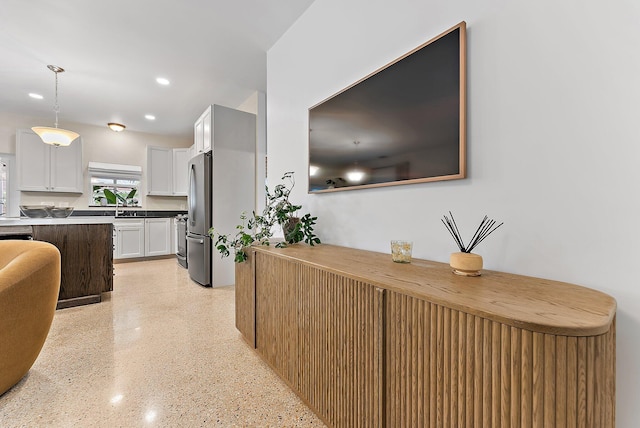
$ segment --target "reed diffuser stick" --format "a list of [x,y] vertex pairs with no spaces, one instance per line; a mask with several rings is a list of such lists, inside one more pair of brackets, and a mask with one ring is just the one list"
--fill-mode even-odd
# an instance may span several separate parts
[[454,239],[461,252],[470,253],[488,236],[504,224],[503,222],[496,226],[495,227],[496,221],[485,215],[468,244],[468,246],[465,245],[452,213],[449,211],[450,218],[445,215],[441,221]]

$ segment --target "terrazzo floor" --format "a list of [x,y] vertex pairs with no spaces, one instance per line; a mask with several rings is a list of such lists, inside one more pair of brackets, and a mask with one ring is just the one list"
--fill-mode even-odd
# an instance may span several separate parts
[[312,427],[325,426],[277,376],[243,340],[234,325],[234,287],[204,288],[191,281],[186,271],[172,259],[115,264],[114,290],[102,303],[56,311],[49,335],[41,353],[31,370],[17,385],[0,397],[0,427],[246,427]]

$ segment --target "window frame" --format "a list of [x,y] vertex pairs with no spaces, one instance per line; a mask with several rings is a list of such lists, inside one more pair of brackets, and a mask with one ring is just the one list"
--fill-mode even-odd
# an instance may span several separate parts
[[[88,173],[89,199],[87,203],[89,207],[107,207],[126,206],[138,208],[142,207],[142,168],[134,165],[124,165],[89,162]],[[104,189],[108,189],[120,196],[114,204],[107,201],[105,205],[97,199],[100,195],[95,195],[100,189],[94,189],[94,186],[100,186]],[[130,198],[125,198],[135,187],[136,193]],[[94,179],[105,181],[103,187],[100,182],[94,184]],[[127,199],[126,204],[123,199]]]
[[[88,207],[107,207],[126,206],[138,208],[142,207],[141,194],[142,181],[140,174],[130,173],[124,173],[113,171],[89,171],[89,196]],[[93,187],[101,184],[94,184],[94,178],[105,180],[110,180],[114,183],[106,183],[101,187],[110,189],[111,191],[124,197],[122,191],[118,192],[118,189],[126,188],[131,189],[136,188],[136,193],[132,199],[138,202],[133,205],[126,203],[109,203],[103,204],[96,201],[96,189]],[[121,183],[119,184],[118,181],[133,181],[137,184]],[[129,193],[130,191],[123,193]]]

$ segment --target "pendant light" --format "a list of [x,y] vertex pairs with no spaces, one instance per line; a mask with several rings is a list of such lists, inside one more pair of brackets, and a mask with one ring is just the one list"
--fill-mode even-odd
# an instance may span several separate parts
[[58,128],[58,115],[59,111],[58,100],[58,73],[66,71],[62,68],[54,65],[47,65],[48,68],[55,73],[55,102],[54,106],[55,118],[55,128],[47,127],[32,127],[31,129],[37,134],[38,134],[44,143],[56,146],[66,146],[70,145],[72,141],[79,137],[79,134],[64,129]]
[[353,183],[359,183],[365,179],[366,173],[363,168],[359,167],[357,158],[358,152],[358,147],[361,141],[354,141],[353,143],[355,146],[356,159],[353,166],[347,173],[347,180]]

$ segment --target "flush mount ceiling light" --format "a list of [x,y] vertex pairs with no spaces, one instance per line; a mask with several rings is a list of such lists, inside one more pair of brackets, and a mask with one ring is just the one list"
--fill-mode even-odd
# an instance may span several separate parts
[[167,79],[162,77],[158,77],[156,80],[157,83],[161,85],[166,86],[170,84],[170,81]]
[[365,172],[361,170],[358,170],[354,169],[348,172],[347,173],[347,180],[351,182],[357,183],[361,182],[364,178],[365,176]]
[[156,119],[156,117],[154,115],[150,114],[146,114],[145,117],[147,120],[151,120],[152,121]]
[[29,97],[36,99],[41,100],[44,98],[42,95],[35,93],[28,93]]
[[109,124],[108,122],[108,127],[112,130],[116,132],[120,132],[124,130],[126,127],[125,125],[118,123],[110,122]]
[[72,141],[79,137],[79,134],[64,129],[58,128],[58,115],[59,111],[58,100],[58,73],[66,71],[62,68],[54,65],[47,65],[48,68],[55,73],[55,101],[54,105],[55,119],[55,128],[47,127],[32,127],[31,129],[37,134],[38,134],[44,143],[56,146],[66,146],[70,145]]

